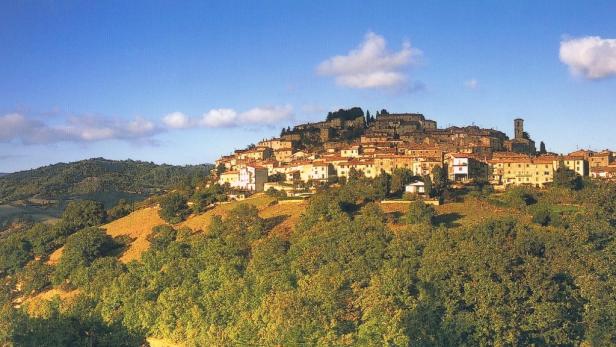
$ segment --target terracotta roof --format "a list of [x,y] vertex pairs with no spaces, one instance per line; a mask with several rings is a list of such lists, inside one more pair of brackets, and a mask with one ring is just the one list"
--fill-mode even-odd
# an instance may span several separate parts
[[569,154],[570,155],[564,156],[561,158],[564,160],[582,160],[586,159],[582,156],[578,156]]
[[612,172],[616,173],[616,166],[608,166],[604,167],[595,167],[591,168],[591,172],[597,172],[595,173],[602,172]]

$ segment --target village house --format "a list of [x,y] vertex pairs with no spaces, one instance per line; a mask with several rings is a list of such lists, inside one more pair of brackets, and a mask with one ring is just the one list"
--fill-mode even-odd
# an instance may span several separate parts
[[373,160],[350,160],[348,161],[339,162],[334,165],[338,177],[344,177],[348,179],[351,169],[355,169],[357,171],[362,173],[365,177],[369,178],[373,178],[377,177],[381,173],[377,170]]
[[356,158],[360,157],[361,151],[361,146],[357,145],[353,145],[341,149],[340,155],[343,157],[348,158]]
[[275,151],[281,149],[287,149],[292,150],[294,146],[294,141],[278,138],[271,138],[273,139],[264,140],[259,142],[257,146],[260,147],[266,147],[270,148]]
[[286,148],[281,148],[274,150],[274,158],[277,160],[275,161],[284,162],[282,163],[291,161],[293,152],[292,149]]
[[606,167],[610,165],[614,161],[614,157],[612,152],[606,149],[600,152],[597,152],[590,150],[581,149],[568,154],[568,157],[580,157],[584,159],[588,162],[590,168],[595,167]]
[[463,183],[473,181],[480,181],[488,179],[488,164],[479,160],[471,155],[464,153],[449,153],[447,156],[448,179],[454,182],[461,182]]
[[582,177],[589,176],[589,168],[588,161],[582,156],[575,156],[567,155],[569,156],[560,157],[558,161],[555,162],[554,167],[555,170],[559,168],[561,165],[575,172]]
[[596,153],[588,158],[589,166],[590,168],[597,167],[606,167],[610,165],[613,161],[614,160],[612,152],[608,150],[605,150],[598,153]]
[[491,170],[490,173],[490,182],[498,188],[503,188],[513,185],[530,185],[538,187],[543,187],[544,185],[553,181],[554,166],[554,162],[558,158],[553,156],[545,156],[534,158],[527,156],[511,156],[509,157],[495,158],[489,161]]
[[239,172],[239,180],[238,184],[239,188],[250,191],[257,192],[262,192],[264,189],[264,185],[268,180],[268,169],[263,167],[257,166],[247,166],[240,169]]
[[405,187],[405,191],[406,193],[422,195],[426,194],[425,189],[425,183],[422,181],[418,181],[406,185]]
[[437,158],[441,157],[441,162],[444,155],[443,150],[437,146],[432,145],[420,144],[411,144],[401,147],[405,154],[414,157],[425,157]]
[[245,166],[236,171],[231,171],[223,172],[218,179],[218,183],[222,185],[227,184],[232,188],[249,191],[258,192],[263,191],[263,187],[268,178],[268,169],[260,166]]
[[257,148],[238,151],[235,152],[239,154],[235,156],[239,159],[263,160],[273,157],[273,150],[268,147],[255,147]]
[[227,171],[220,174],[219,178],[218,183],[222,185],[228,184],[232,187],[237,187],[237,183],[239,182],[239,171],[235,170],[236,171]]
[[594,167],[590,168],[590,177],[596,179],[612,180],[616,180],[616,165],[612,165],[610,166],[598,167]]
[[334,181],[337,175],[334,165],[330,163],[322,162],[320,163],[313,163],[311,173],[309,179],[313,181],[324,182],[330,182]]
[[432,158],[429,157],[425,158],[416,158],[413,162],[412,171],[415,176],[429,176],[433,179],[434,178],[432,172],[435,167],[442,167],[444,166],[442,158]]

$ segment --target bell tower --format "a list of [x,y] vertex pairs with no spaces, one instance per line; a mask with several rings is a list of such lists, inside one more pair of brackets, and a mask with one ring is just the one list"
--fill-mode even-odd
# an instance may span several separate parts
[[515,120],[514,118],[514,138],[517,139],[523,139],[524,137],[524,125],[523,127],[524,120],[520,118],[516,118]]

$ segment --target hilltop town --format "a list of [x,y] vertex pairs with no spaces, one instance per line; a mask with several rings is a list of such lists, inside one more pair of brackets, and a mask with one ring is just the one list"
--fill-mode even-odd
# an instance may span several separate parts
[[428,119],[420,113],[390,113],[385,110],[378,111],[375,116],[357,107],[330,113],[323,122],[302,124],[283,129],[279,137],[263,140],[256,144],[217,159],[213,176],[219,183],[243,192],[258,192],[270,189],[285,191],[289,195],[296,194],[300,186],[305,193],[316,186],[344,181],[354,172],[369,178],[375,178],[383,172],[391,174],[398,169],[407,169],[417,178],[406,191],[424,194],[423,185],[428,178],[432,180],[437,169],[446,171],[449,182],[460,185],[477,183],[490,184],[499,191],[509,186],[526,185],[541,188],[551,183],[557,170],[562,167],[572,171],[578,176],[605,179],[616,179],[616,165],[613,152],[608,150],[599,152],[580,150],[564,155],[547,152],[542,141],[538,151],[535,143],[524,129],[524,120],[520,118],[513,119],[513,139],[501,131],[471,126],[439,128],[436,121]]

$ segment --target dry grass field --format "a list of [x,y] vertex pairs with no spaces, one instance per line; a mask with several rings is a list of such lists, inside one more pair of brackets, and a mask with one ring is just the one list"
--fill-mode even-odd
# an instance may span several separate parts
[[[530,217],[519,213],[520,212],[510,208],[496,207],[484,201],[473,198],[467,198],[462,202],[451,202],[435,207],[437,214],[435,221],[435,225],[442,225],[449,228],[453,228],[476,225],[488,219],[497,217],[502,214],[517,215],[524,221],[530,221]],[[386,212],[392,221],[391,225],[394,229],[404,227],[401,219],[408,209],[408,203],[389,203],[387,204],[381,204],[382,209]]]
[[220,216],[225,217],[228,213],[231,210],[239,204],[244,203],[254,205],[261,211],[267,207],[274,199],[264,194],[256,194],[256,195],[242,201],[234,201],[218,205],[211,209],[199,215],[192,215],[185,221],[177,225],[180,227],[188,227],[194,231],[203,231],[207,230],[213,216]]
[[[274,199],[264,194],[259,194],[242,201],[235,201],[219,205],[201,214],[191,216],[185,221],[175,226],[176,228],[187,227],[196,232],[205,232],[214,216],[227,216],[230,210],[243,203],[256,206],[259,211],[259,215],[273,223],[272,233],[287,235],[291,232],[307,205],[307,201],[281,201],[273,204]],[[152,228],[165,223],[158,215],[158,208],[150,207],[133,212],[127,216],[102,226],[108,234],[114,237],[121,236],[128,236],[133,240],[127,250],[121,255],[120,260],[125,263],[134,260],[139,260],[142,253],[150,247],[147,237],[151,232]],[[496,207],[486,202],[473,198],[466,198],[464,202],[453,202],[435,207],[437,213],[436,224],[451,228],[474,225],[503,213],[512,214],[518,214],[522,220],[530,220],[530,216],[520,215],[517,211],[508,208]],[[389,225],[395,230],[405,227],[402,219],[408,208],[408,203],[389,203],[380,205],[388,216],[390,221]],[[62,247],[51,254],[48,264],[57,264],[62,253]]]
[[307,201],[282,201],[277,204],[267,207],[260,211],[260,216],[263,218],[278,222],[271,231],[272,234],[289,235],[307,206]]
[[41,316],[45,313],[40,311],[45,307],[42,305],[43,301],[50,301],[57,297],[63,302],[75,297],[79,292],[79,290],[66,291],[59,288],[52,288],[36,295],[28,298],[24,300],[21,304],[25,306],[29,315],[32,317],[37,317]]
[[149,248],[149,242],[146,237],[151,233],[153,227],[166,223],[160,217],[158,213],[158,209],[154,207],[149,207],[144,209],[138,210],[124,217],[102,226],[111,237],[124,236],[128,236],[133,240],[127,250],[121,255],[120,260],[125,263],[134,260],[139,260],[142,253]]
[[[274,199],[264,194],[259,194],[242,201],[235,201],[219,205],[199,215],[192,215],[185,221],[175,226],[176,228],[187,227],[197,232],[206,231],[213,216],[220,216],[225,217],[233,208],[242,203],[250,204],[256,206],[261,216],[266,219],[279,218],[272,232],[289,232],[305,208],[305,202],[285,202],[272,205]],[[158,216],[158,208],[150,207],[133,212],[124,217],[100,227],[113,237],[128,236],[132,241],[130,245],[120,258],[122,262],[126,263],[132,260],[139,260],[142,253],[150,247],[147,238],[153,227],[166,223]],[[57,264],[64,248],[60,248],[52,253],[49,258],[48,263],[52,265]]]
[[[147,237],[151,232],[152,228],[165,223],[158,215],[158,209],[154,207],[148,207],[134,212],[124,217],[107,224],[101,226],[111,237],[123,236],[127,236],[133,240],[130,245],[120,258],[122,262],[126,263],[132,260],[139,260],[142,253],[149,248],[149,244]],[[60,248],[51,254],[48,261],[49,264],[57,264],[64,248]]]

